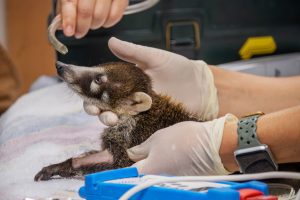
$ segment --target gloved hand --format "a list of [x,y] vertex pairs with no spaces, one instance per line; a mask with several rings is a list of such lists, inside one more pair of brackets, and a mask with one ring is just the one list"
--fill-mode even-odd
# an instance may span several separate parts
[[219,154],[223,133],[224,123],[229,121],[236,120],[236,117],[228,113],[225,117],[206,122],[194,122],[188,121],[179,123],[164,129],[159,130],[155,133],[143,143],[139,145],[127,150],[128,156],[137,163],[133,164],[138,168],[139,173],[152,174],[186,175],[222,175],[230,173],[223,167]]
[[113,126],[117,124],[119,119],[119,118],[114,112],[108,111],[103,111],[99,108],[96,106],[86,101],[83,101],[83,107],[86,113],[90,115],[98,116],[100,121],[104,124],[108,126]]
[[180,55],[159,49],[137,45],[116,39],[117,38],[111,38],[108,43],[110,49],[116,56],[125,61],[135,64],[142,69],[150,76],[153,82],[153,86],[155,91],[162,94],[166,94],[172,97],[176,100],[183,103],[184,106],[198,118],[204,120],[210,120],[216,118],[218,114],[218,105],[217,92],[211,71],[205,62],[190,60]]

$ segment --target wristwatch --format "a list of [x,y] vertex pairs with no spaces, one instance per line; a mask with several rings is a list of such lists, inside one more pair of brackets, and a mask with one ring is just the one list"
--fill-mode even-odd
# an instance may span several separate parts
[[255,173],[271,171],[277,171],[278,167],[275,161],[269,148],[266,144],[261,144],[258,139],[256,133],[256,127],[257,127],[256,123],[259,117],[265,113],[262,112],[257,112],[257,113],[246,116],[242,118],[238,121],[237,134],[238,132],[238,147],[236,151],[235,149],[234,155],[238,165],[241,173]]

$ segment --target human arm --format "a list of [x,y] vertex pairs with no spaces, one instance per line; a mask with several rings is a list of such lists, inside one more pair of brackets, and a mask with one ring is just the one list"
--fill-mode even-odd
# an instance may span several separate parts
[[112,26],[121,20],[122,17],[125,10],[128,5],[128,0],[58,0],[58,11],[62,16],[62,26],[65,36],[71,36],[75,35],[76,38],[81,38],[87,33],[89,29],[97,29],[103,26],[103,27],[107,28]]
[[295,106],[300,104],[300,76],[280,78],[266,77],[243,73],[226,70],[215,66],[210,66],[214,77],[214,82],[218,92],[219,111],[218,116],[222,116],[229,112],[234,114],[239,117],[243,116],[249,113],[252,113],[259,110],[263,110],[265,113],[269,113],[291,107]]
[[[300,139],[300,106],[297,106],[268,114],[262,116],[258,119],[257,124],[257,136],[260,142],[260,143],[268,145],[277,163],[283,163],[300,162],[300,147],[299,143]],[[224,125],[223,137],[220,149],[220,155],[223,163],[226,169],[230,171],[237,171],[238,168],[233,155],[234,150],[236,150],[237,146],[237,122],[229,122]]]
[[[158,131],[142,144],[132,148],[127,151],[129,156],[132,160],[137,162],[135,165],[141,173],[180,175],[211,175],[226,174],[239,170],[234,157],[234,152],[237,147],[237,118],[227,114],[227,116],[207,122],[182,122],[175,125]],[[300,106],[287,109],[262,116],[257,120],[257,136],[260,142],[268,145],[273,154],[274,158],[277,163],[300,162],[300,147],[299,143],[300,137]]]

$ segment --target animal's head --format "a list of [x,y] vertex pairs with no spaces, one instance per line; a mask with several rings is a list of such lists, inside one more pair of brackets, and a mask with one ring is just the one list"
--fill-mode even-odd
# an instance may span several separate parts
[[66,64],[59,62],[56,65],[58,75],[64,80],[71,89],[81,96],[86,104],[96,106],[102,111],[111,111],[115,113],[119,116],[128,116],[135,115],[141,112],[146,111],[151,108],[152,102],[151,96],[152,91],[150,78],[140,69],[136,67],[132,64],[120,62],[103,64],[93,67],[85,67]]

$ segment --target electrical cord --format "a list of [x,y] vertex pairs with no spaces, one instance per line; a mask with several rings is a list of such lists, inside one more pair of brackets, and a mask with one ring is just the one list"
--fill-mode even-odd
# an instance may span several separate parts
[[[272,179],[282,178],[285,179],[299,179],[300,181],[300,173],[290,172],[266,172],[265,173],[247,174],[237,175],[233,175],[211,176],[189,176],[171,177],[167,177],[154,180],[151,180],[144,183],[139,184],[129,190],[120,197],[120,200],[127,200],[134,195],[139,192],[147,188],[157,184],[167,183],[182,181],[188,182],[193,181],[246,181],[251,180]],[[300,200],[300,195],[299,190],[298,192],[295,199]]]
[[300,189],[299,189],[296,196],[295,200],[300,200]]
[[[287,200],[295,199],[295,189],[291,186],[286,184],[276,183],[268,183],[269,191],[272,195],[279,196],[279,198],[283,195],[287,196],[287,197],[283,199]],[[288,194],[287,191],[290,191]]]

